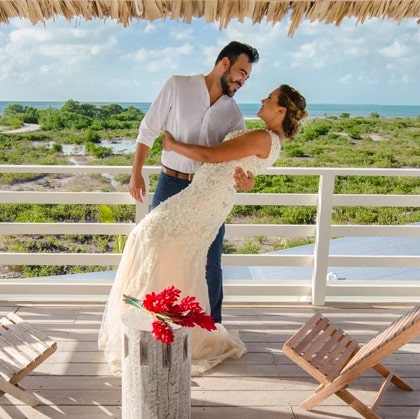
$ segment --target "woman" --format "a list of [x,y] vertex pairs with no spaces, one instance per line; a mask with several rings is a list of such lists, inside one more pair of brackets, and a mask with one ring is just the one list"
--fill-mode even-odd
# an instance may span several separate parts
[[[223,142],[213,147],[186,144],[176,141],[169,132],[165,131],[163,146],[165,150],[175,152],[203,163],[197,171],[191,184],[185,189],[162,203],[152,211],[133,229],[128,238],[105,311],[99,335],[99,347],[105,351],[105,356],[115,374],[119,375],[121,367],[120,352],[121,316],[130,307],[123,302],[123,293],[141,299],[149,292],[159,292],[172,285],[181,290],[182,294],[196,297],[203,309],[208,311],[209,305],[205,271],[207,250],[233,206],[236,189],[233,174],[237,165],[258,175],[278,158],[283,138],[293,139],[299,128],[300,120],[306,116],[306,102],[299,92],[287,85],[282,85],[263,100],[258,115],[265,123],[265,129],[236,132],[227,135]],[[192,361],[194,370],[202,372],[216,365],[228,357],[239,358],[247,351],[239,336],[227,331],[222,324],[217,324],[217,331],[209,331],[196,327],[192,329]]]

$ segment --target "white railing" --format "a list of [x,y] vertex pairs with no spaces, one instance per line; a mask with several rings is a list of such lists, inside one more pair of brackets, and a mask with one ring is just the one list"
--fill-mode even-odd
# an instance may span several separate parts
[[[386,301],[390,302],[420,300],[420,269],[418,280],[404,281],[404,277],[396,281],[361,281],[326,281],[330,267],[403,267],[413,269],[420,268],[420,249],[414,255],[374,255],[352,254],[330,255],[330,243],[332,237],[411,237],[420,238],[420,225],[331,225],[333,207],[369,206],[382,207],[420,207],[420,195],[334,194],[334,188],[336,176],[387,176],[420,178],[420,169],[375,169],[278,167],[267,169],[266,175],[319,176],[318,194],[273,194],[239,193],[236,197],[236,205],[249,205],[313,206],[317,208],[317,221],[315,225],[227,224],[226,237],[274,236],[289,237],[313,237],[315,243],[313,254],[231,254],[223,256],[223,266],[238,266],[275,267],[286,266],[310,268],[311,273],[304,281],[285,278],[274,280],[245,280],[224,277],[225,302],[255,302],[300,301],[320,305],[328,301]],[[7,299],[31,300],[66,299],[90,300],[95,299],[105,300],[113,279],[100,274],[94,279],[73,277],[42,279],[0,279],[0,293]],[[136,223],[147,213],[152,194],[148,193],[144,204],[136,203],[126,192],[44,192],[0,190],[0,204],[129,204],[136,205]],[[30,235],[35,234],[79,234],[126,235],[134,226],[130,223],[16,223],[0,222],[0,234]],[[104,266],[117,265],[121,255],[105,253],[22,253],[0,252],[0,265],[97,265]],[[126,166],[72,166],[0,165],[0,173],[30,173],[105,174],[112,175],[130,173],[131,168]],[[159,168],[150,166],[145,168],[145,177],[159,172]]]

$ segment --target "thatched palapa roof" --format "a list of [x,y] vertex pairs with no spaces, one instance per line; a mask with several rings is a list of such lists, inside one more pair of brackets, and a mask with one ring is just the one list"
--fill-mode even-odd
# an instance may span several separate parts
[[231,20],[242,20],[249,17],[255,24],[264,20],[275,23],[280,21],[290,12],[291,21],[289,32],[291,37],[302,20],[318,21],[340,25],[344,18],[355,17],[358,24],[370,18],[392,19],[398,22],[407,18],[416,18],[420,23],[420,0],[355,0],[351,1],[339,0],[316,0],[312,1],[302,0],[289,1],[285,0],[0,0],[0,23],[8,23],[9,19],[17,17],[29,19],[33,24],[62,16],[69,20],[76,18],[83,18],[89,20],[94,18],[105,19],[115,19],[125,27],[133,21],[139,20],[174,19],[190,23],[193,18],[202,18],[207,22],[219,22],[220,28],[225,28]]

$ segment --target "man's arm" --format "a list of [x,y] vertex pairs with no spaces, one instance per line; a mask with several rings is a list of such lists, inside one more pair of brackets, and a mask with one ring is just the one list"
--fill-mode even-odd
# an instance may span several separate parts
[[132,197],[139,202],[143,202],[143,199],[146,193],[146,187],[144,179],[142,172],[143,166],[150,147],[142,143],[137,143],[136,148],[134,160],[132,168],[130,181],[129,186],[129,191]]
[[169,113],[171,109],[171,97],[175,78],[172,76],[167,80],[144,117],[139,127],[139,132],[136,140],[137,142],[133,165],[132,168],[129,189],[131,196],[137,201],[142,202],[146,192],[146,187],[142,171],[149,149],[152,147],[155,140],[159,135],[166,122]]

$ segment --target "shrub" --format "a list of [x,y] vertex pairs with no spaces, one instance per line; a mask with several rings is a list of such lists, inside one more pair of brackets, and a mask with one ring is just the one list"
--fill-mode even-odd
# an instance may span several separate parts
[[101,141],[101,137],[99,133],[91,129],[86,130],[86,134],[85,138],[87,142],[94,143],[100,143]]
[[51,147],[51,150],[54,152],[61,152],[63,151],[63,147],[62,145],[57,143],[53,143]]

